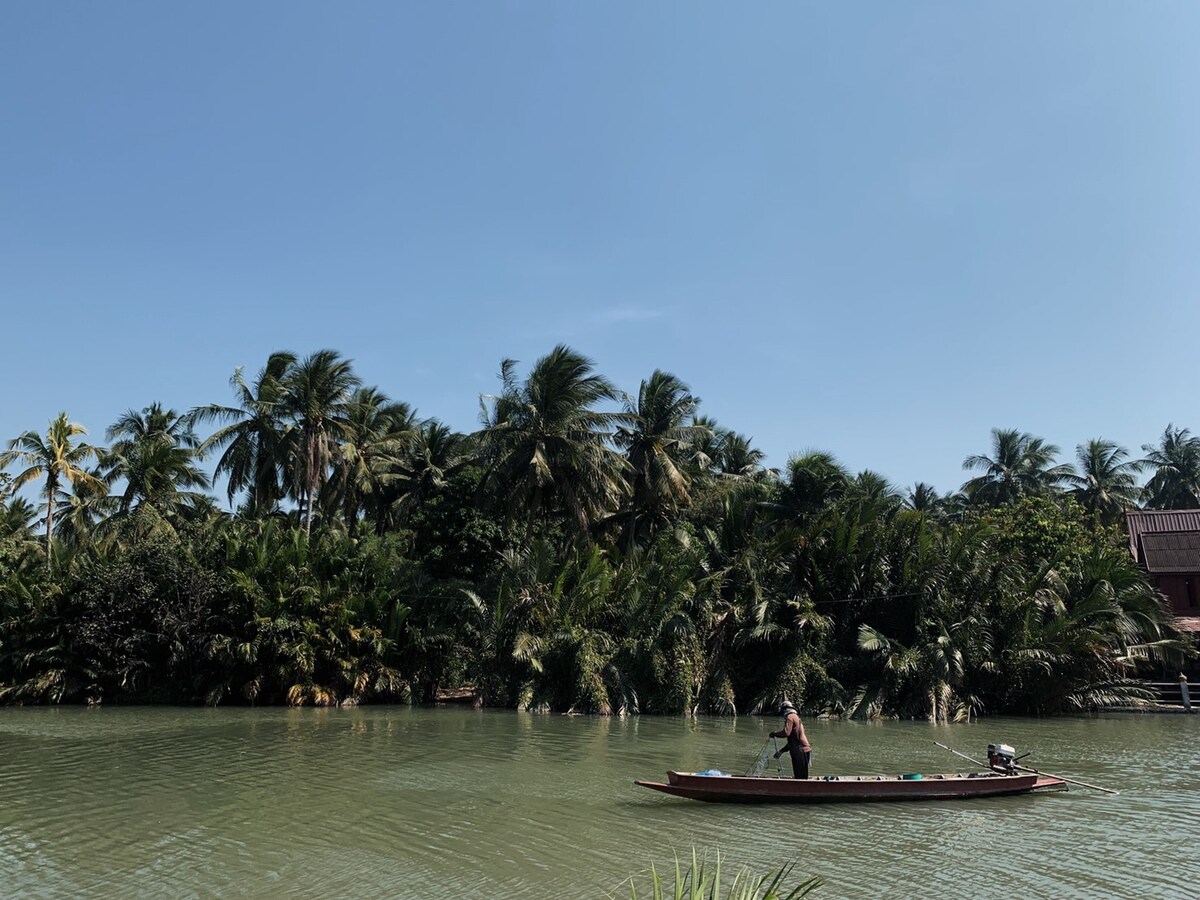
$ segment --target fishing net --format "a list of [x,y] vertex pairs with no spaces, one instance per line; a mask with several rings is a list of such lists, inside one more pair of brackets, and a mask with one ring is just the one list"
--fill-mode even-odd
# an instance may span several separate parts
[[766,770],[772,758],[772,747],[768,744],[763,746],[755,763],[750,772],[751,775],[758,776],[763,774]]

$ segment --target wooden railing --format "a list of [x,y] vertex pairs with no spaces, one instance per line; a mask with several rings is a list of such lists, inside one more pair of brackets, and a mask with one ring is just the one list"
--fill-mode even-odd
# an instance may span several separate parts
[[1197,687],[1196,696],[1193,700],[1193,686],[1185,680],[1169,682],[1145,682],[1145,687],[1152,689],[1157,695],[1156,699],[1159,704],[1167,706],[1179,706],[1189,712],[1194,712],[1197,704],[1200,700],[1200,686]]

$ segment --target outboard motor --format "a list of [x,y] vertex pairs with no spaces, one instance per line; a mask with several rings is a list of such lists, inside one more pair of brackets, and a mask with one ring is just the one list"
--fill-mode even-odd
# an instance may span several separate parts
[[988,745],[987,752],[989,765],[993,770],[1006,774],[1016,774],[1018,770],[1015,765],[1015,749],[1009,745],[1000,743]]

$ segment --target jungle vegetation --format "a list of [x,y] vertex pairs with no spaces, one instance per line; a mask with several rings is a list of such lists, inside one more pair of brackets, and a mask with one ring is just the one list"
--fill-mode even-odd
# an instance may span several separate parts
[[745,714],[790,698],[810,712],[950,720],[991,713],[1047,714],[1136,701],[1138,669],[1189,653],[1157,594],[1129,558],[1119,524],[1129,507],[1200,507],[1200,438],[1172,425],[1138,457],[1102,438],[1078,445],[1075,464],[1059,463],[1060,449],[1020,430],[994,430],[986,452],[966,458],[962,490],[943,496],[924,483],[903,491],[874,471],[850,472],[829,452],[803,451],[774,471],[750,439],[702,415],[699,398],[674,374],[655,370],[631,394],[620,390],[574,349],[558,345],[521,376],[515,361],[502,362],[498,393],[482,398],[479,429],[460,434],[360,380],[350,361],[334,351],[272,354],[257,373],[234,372],[229,400],[177,411],[157,402],[124,413],[97,441],[66,413],[7,442],[0,456],[0,701],[11,703],[128,702],[310,704],[434,701],[445,689],[462,688],[480,705],[592,713]]

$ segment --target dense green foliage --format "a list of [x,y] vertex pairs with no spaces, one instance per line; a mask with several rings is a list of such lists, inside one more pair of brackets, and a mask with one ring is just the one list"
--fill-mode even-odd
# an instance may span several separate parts
[[639,896],[636,879],[630,878],[630,900],[643,896],[653,900],[718,900],[724,897],[730,900],[799,900],[810,895],[822,885],[821,878],[814,876],[792,885],[795,863],[788,864],[769,875],[754,875],[747,866],[737,871],[732,882],[726,884],[726,874],[722,870],[723,859],[718,851],[715,856],[715,863],[710,866],[707,853],[699,857],[693,847],[690,866],[684,868],[676,856],[673,869],[673,878],[668,884],[652,864],[648,880],[648,892]]
[[[990,452],[965,460],[975,476],[950,497],[920,483],[906,496],[871,470],[853,476],[830,453],[808,452],[771,471],[749,439],[698,415],[700,402],[676,376],[656,370],[630,397],[595,372],[589,360],[560,345],[519,378],[511,360],[502,363],[500,393],[484,398],[479,432],[459,435],[359,381],[349,362],[331,351],[273,354],[253,380],[233,374],[234,406],[202,405],[183,415],[156,403],[126,413],[107,431],[108,447],[92,446],[65,413],[8,443],[0,492],[0,698],[9,702],[195,702],[323,704],[433,700],[445,689],[465,689],[481,704],[582,712],[737,713],[768,708],[787,696],[811,711],[955,719],[987,712],[1047,713],[1130,701],[1139,665],[1170,659],[1185,647],[1157,595],[1127,555],[1116,522],[1138,493],[1134,474],[1149,466],[1146,503],[1195,505],[1200,487],[1200,440],[1170,426],[1142,462],[1102,439],[1079,446],[1079,470],[1054,462],[1059,448],[1016,430],[996,430]],[[207,461],[235,510],[224,513],[211,495]]]

